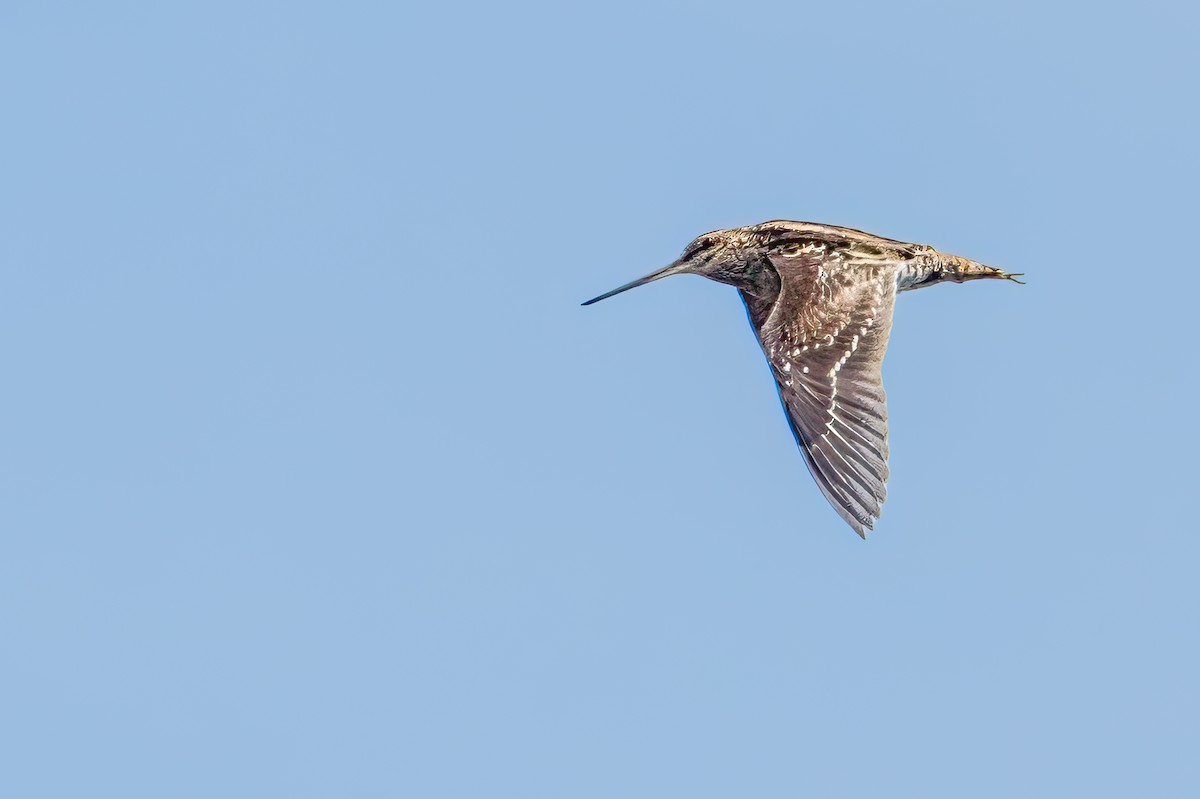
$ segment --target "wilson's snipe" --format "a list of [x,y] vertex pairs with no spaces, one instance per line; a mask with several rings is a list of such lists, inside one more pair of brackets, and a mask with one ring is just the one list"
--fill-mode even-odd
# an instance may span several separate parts
[[738,288],[760,343],[771,366],[789,423],[815,480],[830,503],[860,536],[873,527],[886,496],[885,484],[888,477],[887,411],[881,372],[897,292],[945,282],[989,278],[1015,280],[1018,276],[922,245],[901,242],[846,228],[804,222],[772,221],[757,225],[711,232],[694,240],[675,263],[582,304],[586,305],[673,274],[697,274]]

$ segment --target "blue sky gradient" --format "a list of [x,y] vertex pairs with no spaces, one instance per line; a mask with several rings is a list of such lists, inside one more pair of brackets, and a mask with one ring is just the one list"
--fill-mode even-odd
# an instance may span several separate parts
[[[1181,4],[714,4],[610,3],[603,6],[352,3],[17,3],[0,8],[0,96],[4,97],[0,319],[0,752],[0,795],[16,797],[824,797],[1197,796],[1200,790],[1195,492],[1197,125],[1197,12]],[[881,524],[864,544],[837,518],[806,473],[734,290],[694,277],[669,279],[585,309],[577,303],[671,261],[697,233],[774,218],[822,221],[932,245],[1028,276],[1028,282],[941,286],[901,296],[887,362],[893,477]]]

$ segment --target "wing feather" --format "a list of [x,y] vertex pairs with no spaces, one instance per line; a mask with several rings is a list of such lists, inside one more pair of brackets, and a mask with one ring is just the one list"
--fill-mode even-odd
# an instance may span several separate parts
[[894,271],[869,262],[858,264],[816,248],[811,259],[788,258],[788,263],[776,265],[782,277],[780,294],[758,329],[759,340],[771,366],[789,424],[811,472],[823,494],[847,523],[862,536],[873,527],[885,500],[888,475],[887,411],[881,369],[890,329],[895,293]]

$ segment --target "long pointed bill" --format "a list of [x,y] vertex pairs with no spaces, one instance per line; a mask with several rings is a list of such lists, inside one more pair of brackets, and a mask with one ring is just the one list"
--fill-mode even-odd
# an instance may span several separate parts
[[626,291],[646,284],[668,276],[686,271],[685,267],[679,260],[663,268],[582,303],[584,307]]

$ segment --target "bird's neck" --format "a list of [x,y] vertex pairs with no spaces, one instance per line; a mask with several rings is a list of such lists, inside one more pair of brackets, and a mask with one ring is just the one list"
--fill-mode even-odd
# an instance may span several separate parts
[[768,303],[774,302],[781,292],[781,277],[767,258],[757,258],[740,265],[735,271],[710,276],[721,282],[733,286],[746,295]]
[[735,277],[727,282],[737,287],[745,305],[751,324],[756,331],[761,329],[779,298],[782,285],[779,273],[765,257]]

